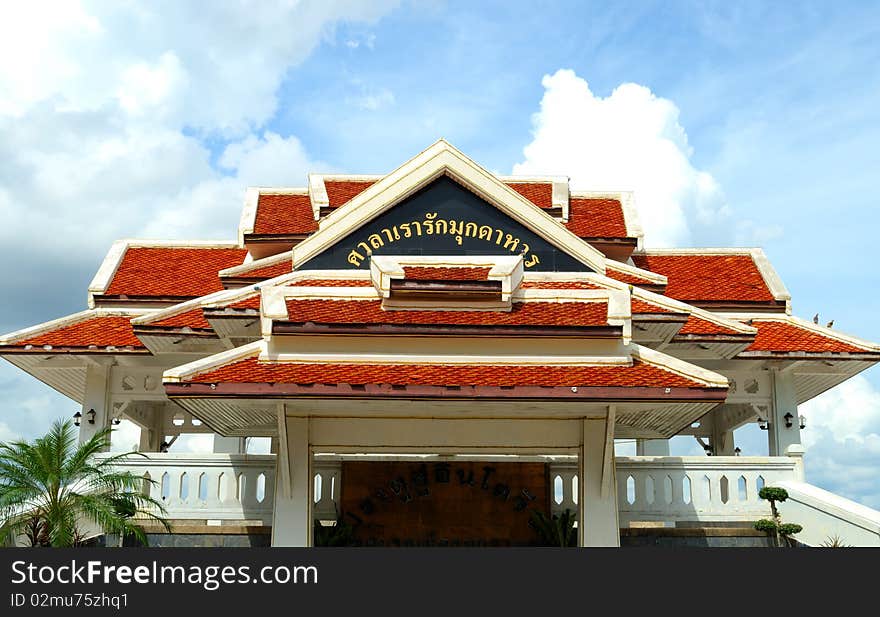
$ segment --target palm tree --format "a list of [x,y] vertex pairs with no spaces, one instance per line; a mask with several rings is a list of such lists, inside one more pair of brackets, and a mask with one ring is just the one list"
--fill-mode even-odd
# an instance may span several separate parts
[[95,455],[109,448],[111,428],[104,429],[78,446],[76,431],[71,423],[59,420],[54,423],[48,433],[31,443],[20,441],[0,444],[0,538],[14,538],[34,525],[33,517],[37,515],[43,524],[43,535],[53,547],[74,546],[79,540],[77,522],[81,520],[91,521],[101,527],[105,533],[116,533],[123,537],[132,533],[143,545],[148,543],[142,528],[132,521],[135,515],[156,521],[170,531],[169,523],[161,516],[165,511],[161,503],[144,494],[142,490],[145,482],[153,482],[126,471],[118,471],[116,465],[136,452],[100,457]]

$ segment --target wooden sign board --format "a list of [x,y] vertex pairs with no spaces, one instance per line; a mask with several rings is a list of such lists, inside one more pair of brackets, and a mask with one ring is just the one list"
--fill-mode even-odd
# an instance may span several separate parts
[[500,546],[541,545],[540,539],[530,523],[533,509],[549,514],[550,499],[548,466],[542,463],[507,463],[462,461],[440,462],[385,461],[370,462],[343,462],[340,501],[344,520],[353,526],[356,544],[371,546]]

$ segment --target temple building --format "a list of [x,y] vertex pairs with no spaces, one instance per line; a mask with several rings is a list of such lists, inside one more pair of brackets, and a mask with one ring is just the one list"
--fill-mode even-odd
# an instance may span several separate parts
[[[809,546],[836,534],[854,544],[878,544],[878,513],[806,483],[798,406],[880,361],[880,346],[794,316],[787,289],[760,248],[645,249],[632,192],[573,192],[566,177],[497,177],[442,139],[385,176],[309,175],[306,188],[248,188],[236,239],[227,242],[122,240],[113,244],[88,289],[88,309],[0,337],[1,357],[77,402],[81,438],[126,419],[141,427],[140,449],[148,458],[126,463],[150,479],[175,523],[224,530],[261,528],[274,546],[309,546],[344,525],[360,545],[523,545],[543,543],[535,518],[572,511],[580,546],[617,546],[641,535],[719,526],[731,537],[752,536],[751,522],[770,513],[756,492],[763,484],[784,486],[791,496],[782,515],[805,526],[799,540]],[[733,432],[751,422],[767,430],[767,456],[739,456]],[[214,433],[215,454],[175,453],[175,435]],[[692,435],[710,456],[669,457],[669,438]],[[241,445],[245,437],[271,437],[272,454],[247,454]],[[636,440],[637,457],[615,456],[614,440]]]

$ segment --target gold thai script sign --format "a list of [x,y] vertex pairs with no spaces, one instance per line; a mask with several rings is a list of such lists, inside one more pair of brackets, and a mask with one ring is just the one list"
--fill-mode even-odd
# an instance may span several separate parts
[[374,251],[397,241],[414,237],[451,236],[460,247],[466,239],[478,240],[514,254],[522,254],[525,268],[531,268],[541,263],[538,255],[530,253],[529,245],[510,233],[503,229],[471,221],[439,219],[437,211],[425,214],[424,220],[415,220],[383,228],[379,232],[373,233],[356,243],[356,247],[349,252],[347,262],[359,268]]

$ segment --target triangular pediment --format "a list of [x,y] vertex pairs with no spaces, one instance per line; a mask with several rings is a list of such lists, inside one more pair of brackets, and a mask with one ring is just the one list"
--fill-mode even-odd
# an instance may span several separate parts
[[293,260],[295,269],[368,268],[371,255],[522,255],[527,271],[592,271],[604,273],[604,258],[602,254],[446,142],[440,141],[373,185],[322,221],[319,231],[295,247]]

